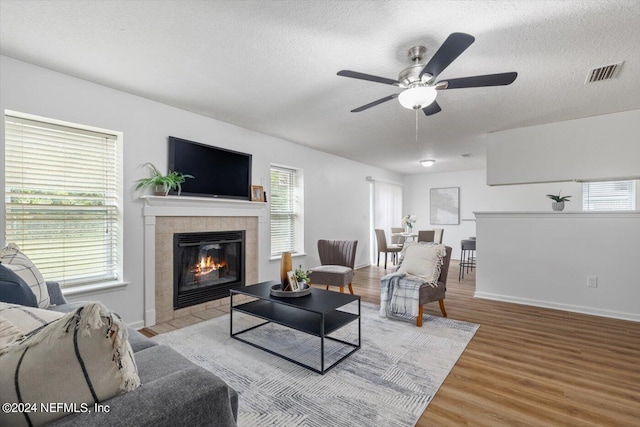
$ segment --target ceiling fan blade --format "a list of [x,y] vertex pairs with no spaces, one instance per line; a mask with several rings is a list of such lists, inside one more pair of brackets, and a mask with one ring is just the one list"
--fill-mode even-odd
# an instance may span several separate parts
[[398,97],[399,94],[393,94],[370,103],[350,111],[353,112],[360,112],[375,106],[393,99]]
[[425,106],[422,110],[426,116],[434,115],[435,114],[441,111],[441,109],[438,103],[434,100],[431,104],[426,107]]
[[448,84],[446,89],[467,88],[476,87],[497,86],[508,85],[514,82],[517,76],[517,72],[507,72],[509,73],[504,73],[457,78],[446,80]]
[[364,80],[380,83],[399,86],[399,82],[396,80],[376,76],[357,72],[348,70],[342,70],[337,73],[337,75],[347,77]]
[[425,73],[431,74],[434,78],[438,75],[472,44],[476,40],[473,36],[463,33],[452,33],[445,41],[420,73],[420,78]]

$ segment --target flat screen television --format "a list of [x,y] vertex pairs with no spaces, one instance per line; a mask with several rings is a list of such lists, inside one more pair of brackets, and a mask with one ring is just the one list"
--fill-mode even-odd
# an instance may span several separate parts
[[194,179],[188,178],[182,185],[182,195],[226,198],[250,200],[251,186],[252,155],[235,151],[186,140],[169,136],[169,170],[194,175]]

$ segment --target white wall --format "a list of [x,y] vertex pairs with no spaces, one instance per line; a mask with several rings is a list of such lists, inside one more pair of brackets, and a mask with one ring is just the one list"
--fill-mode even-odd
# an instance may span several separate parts
[[[570,182],[566,183],[552,183],[489,187],[486,183],[486,170],[478,170],[405,176],[405,213],[417,215],[417,221],[414,230],[437,228],[445,228],[443,243],[450,246],[454,249],[452,257],[456,259],[460,258],[460,241],[471,236],[476,236],[476,229],[474,211],[550,211],[552,202],[545,194],[557,194],[561,191],[563,195],[572,195],[572,201],[565,203],[565,211],[581,211],[582,207],[581,202],[582,184]],[[459,225],[436,225],[430,223],[430,188],[460,187],[460,215],[461,221]]]
[[624,112],[496,132],[487,135],[487,184],[492,185],[580,180],[602,181],[640,178],[640,109]]
[[[308,256],[294,259],[294,263],[309,267],[319,264],[316,243],[319,238],[359,240],[356,263],[360,265],[368,264],[369,244],[369,184],[365,178],[372,175],[379,179],[402,182],[401,177],[393,173],[310,149],[296,144],[205,117],[5,57],[0,55],[0,111],[11,110],[70,122],[124,132],[124,176],[125,190],[124,213],[124,280],[131,282],[126,288],[90,295],[90,299],[100,300],[123,316],[126,321],[141,326],[143,317],[143,230],[142,205],[133,191],[133,182],[144,175],[139,165],[149,161],[164,169],[167,164],[167,137],[171,135],[253,154],[253,184],[268,186],[270,163],[277,163],[303,169],[305,186],[305,248]],[[268,280],[278,277],[279,261],[270,262],[268,252],[259,255],[259,280]],[[0,125],[0,165],[4,165],[4,119]],[[4,196],[0,200],[0,240],[4,240]],[[0,173],[0,191],[4,192],[4,173]],[[269,239],[268,229],[258,238]]]
[[[475,295],[479,297],[638,321],[640,317],[640,212],[596,212],[526,213],[512,213],[506,212],[477,214],[478,239],[477,254],[478,264]],[[587,287],[587,276],[596,276],[597,287]]]

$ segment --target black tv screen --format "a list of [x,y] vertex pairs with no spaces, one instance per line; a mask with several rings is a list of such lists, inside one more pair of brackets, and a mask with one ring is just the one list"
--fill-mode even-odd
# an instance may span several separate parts
[[188,178],[182,185],[182,194],[186,195],[240,199],[250,200],[252,155],[190,141],[169,136],[169,171],[176,171],[194,176],[194,178]]

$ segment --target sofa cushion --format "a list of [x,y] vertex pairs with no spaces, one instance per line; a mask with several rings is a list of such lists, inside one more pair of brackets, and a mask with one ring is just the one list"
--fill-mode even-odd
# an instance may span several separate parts
[[341,286],[345,286],[352,282],[354,273],[352,268],[339,265],[323,265],[321,266],[313,267],[310,271],[310,278],[313,284],[317,284]]
[[445,245],[429,243],[418,242],[414,244],[410,244],[404,249],[405,253],[403,257],[401,266],[398,268],[398,272],[407,274],[418,277],[432,286],[436,285],[439,276],[443,258],[447,255]]
[[13,271],[0,263],[0,301],[8,303],[19,304],[33,307],[37,307],[37,301],[35,296],[25,281]]
[[[15,384],[15,387],[0,387],[0,401],[11,403],[25,402],[36,403],[39,408],[40,403],[61,402],[69,404],[76,404],[78,408],[93,408],[93,404],[101,402],[126,391],[132,390],[141,385],[130,345],[127,340],[127,329],[118,317],[99,303],[89,303],[26,335],[12,345],[0,350],[0,384]],[[30,413],[0,413],[0,425],[40,425],[72,413],[64,410],[51,412],[41,411]]]
[[37,306],[41,308],[47,308],[49,305],[49,296],[47,286],[42,275],[36,267],[26,255],[20,251],[19,247],[13,243],[10,243],[0,250],[0,262],[10,269],[24,280],[34,294],[37,300]]

